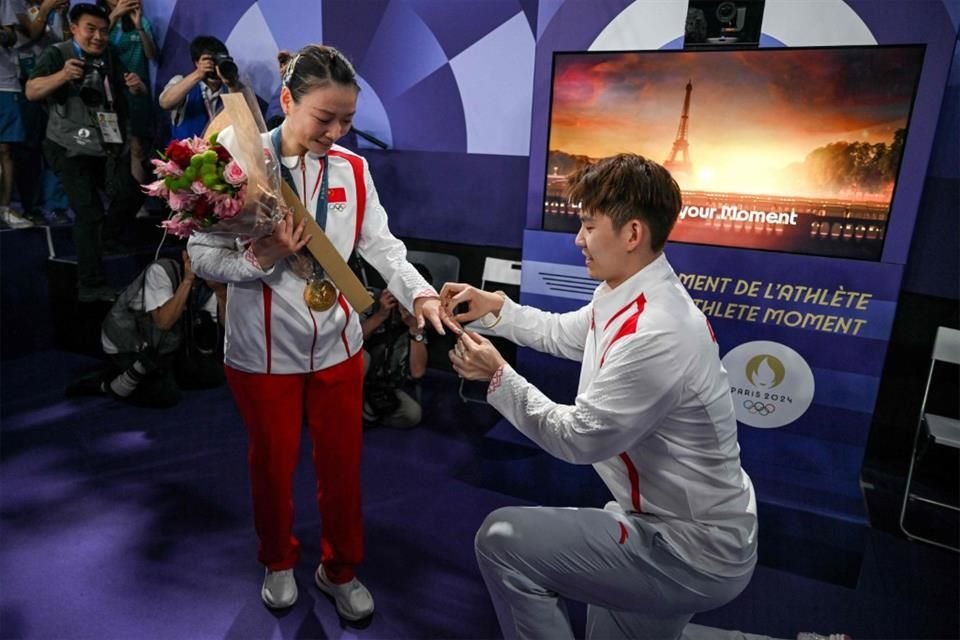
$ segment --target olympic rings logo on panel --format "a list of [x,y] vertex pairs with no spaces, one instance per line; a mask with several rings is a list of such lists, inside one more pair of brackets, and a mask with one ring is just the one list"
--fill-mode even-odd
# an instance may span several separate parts
[[805,414],[812,403],[815,391],[815,382],[812,370],[801,354],[784,344],[771,341],[752,341],[736,346],[723,357],[722,362],[728,374],[737,421],[747,426],[765,429],[784,427],[795,422]]
[[743,407],[752,414],[763,416],[770,415],[776,411],[776,407],[772,404],[754,401],[752,400],[745,400],[743,403]]

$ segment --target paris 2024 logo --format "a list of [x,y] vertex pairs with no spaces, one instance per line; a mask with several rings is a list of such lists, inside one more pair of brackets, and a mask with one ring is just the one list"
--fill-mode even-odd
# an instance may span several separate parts
[[805,413],[812,402],[815,386],[812,370],[800,354],[783,344],[767,341],[756,341],[738,345],[723,357],[723,364],[728,373],[738,421],[750,426],[760,428],[778,428],[792,423]]

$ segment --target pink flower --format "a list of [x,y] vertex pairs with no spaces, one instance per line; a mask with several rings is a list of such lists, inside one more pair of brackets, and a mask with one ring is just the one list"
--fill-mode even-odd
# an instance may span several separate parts
[[168,197],[168,205],[174,212],[178,212],[188,211],[193,204],[196,196],[187,192],[177,191],[172,191]]
[[183,141],[194,155],[203,153],[210,148],[208,141],[207,141],[200,137],[195,136]]
[[191,185],[191,191],[195,194],[199,195],[203,195],[213,193],[207,187],[203,185],[202,181],[196,179]]
[[164,180],[161,179],[142,187],[143,190],[147,195],[166,199],[169,194],[169,190],[166,185]]
[[226,165],[223,171],[223,177],[226,182],[232,185],[237,186],[246,181],[247,177],[241,166],[234,160],[230,160]]
[[184,218],[179,216],[175,216],[167,220],[165,220],[159,225],[169,233],[183,239],[188,238],[201,227],[193,218]]
[[154,167],[154,174],[158,177],[162,178],[170,176],[175,177],[179,177],[183,175],[183,171],[175,161],[171,160],[166,161],[158,159],[150,159]]
[[214,213],[217,218],[222,219],[228,219],[237,215],[241,209],[243,204],[243,199],[235,196],[220,198],[214,200]]

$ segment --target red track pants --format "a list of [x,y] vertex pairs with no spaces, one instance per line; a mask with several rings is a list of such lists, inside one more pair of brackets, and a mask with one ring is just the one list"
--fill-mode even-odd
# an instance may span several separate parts
[[249,439],[248,458],[256,530],[259,540],[258,560],[272,570],[291,569],[298,561],[299,543],[293,533],[292,479],[298,459],[304,409],[313,445],[312,455],[317,483],[317,499],[322,520],[321,559],[326,574],[333,583],[350,581],[363,556],[363,528],[361,507],[360,470],[362,439],[362,399],[363,365],[360,353],[349,360],[321,371],[303,374],[253,374],[226,367],[226,378],[248,432]]

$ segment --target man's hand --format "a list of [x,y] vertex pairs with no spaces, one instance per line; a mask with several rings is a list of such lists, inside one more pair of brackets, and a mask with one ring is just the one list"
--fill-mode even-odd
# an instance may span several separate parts
[[187,282],[188,281],[192,283],[195,277],[195,275],[192,269],[192,261],[187,250],[182,250],[183,274],[183,281]]
[[72,58],[65,61],[64,67],[59,72],[62,80],[61,85],[71,81],[80,81],[84,76],[84,65],[83,61],[77,58]]
[[139,0],[119,0],[119,1],[109,15],[110,24],[112,25],[124,15],[132,12],[136,9],[139,9],[140,4]]
[[278,262],[297,252],[307,244],[312,237],[308,235],[304,236],[305,220],[302,220],[295,228],[292,214],[288,211],[283,219],[277,225],[272,235],[258,239],[251,245],[253,253],[262,269],[266,270],[271,268]]
[[454,369],[461,377],[470,380],[489,381],[500,367],[507,364],[505,360],[493,344],[486,338],[476,333],[467,331],[462,333],[454,349],[449,352],[449,356]]
[[418,327],[417,322],[416,316],[410,313],[404,308],[400,306],[400,316],[401,320],[408,329],[410,331],[420,332],[420,328]]
[[386,319],[397,305],[397,300],[389,290],[383,289],[380,294],[378,300],[379,305],[377,313],[384,319]]
[[124,80],[127,87],[133,95],[143,95],[147,93],[147,89],[141,78],[137,74],[130,72],[124,74]]
[[[504,296],[499,293],[483,291],[465,283],[446,283],[441,290],[441,299],[445,310],[450,317],[460,323],[468,323],[490,313],[498,316],[502,308]],[[468,307],[463,313],[453,314],[459,304],[464,304]]]
[[40,6],[38,15],[43,15],[49,12],[49,11],[62,9],[65,5],[69,5],[69,0],[43,0]]
[[207,77],[211,77],[215,75],[219,75],[216,68],[216,64],[212,56],[208,55],[204,55],[198,60],[196,69],[192,74],[195,78],[196,81],[201,81]]

